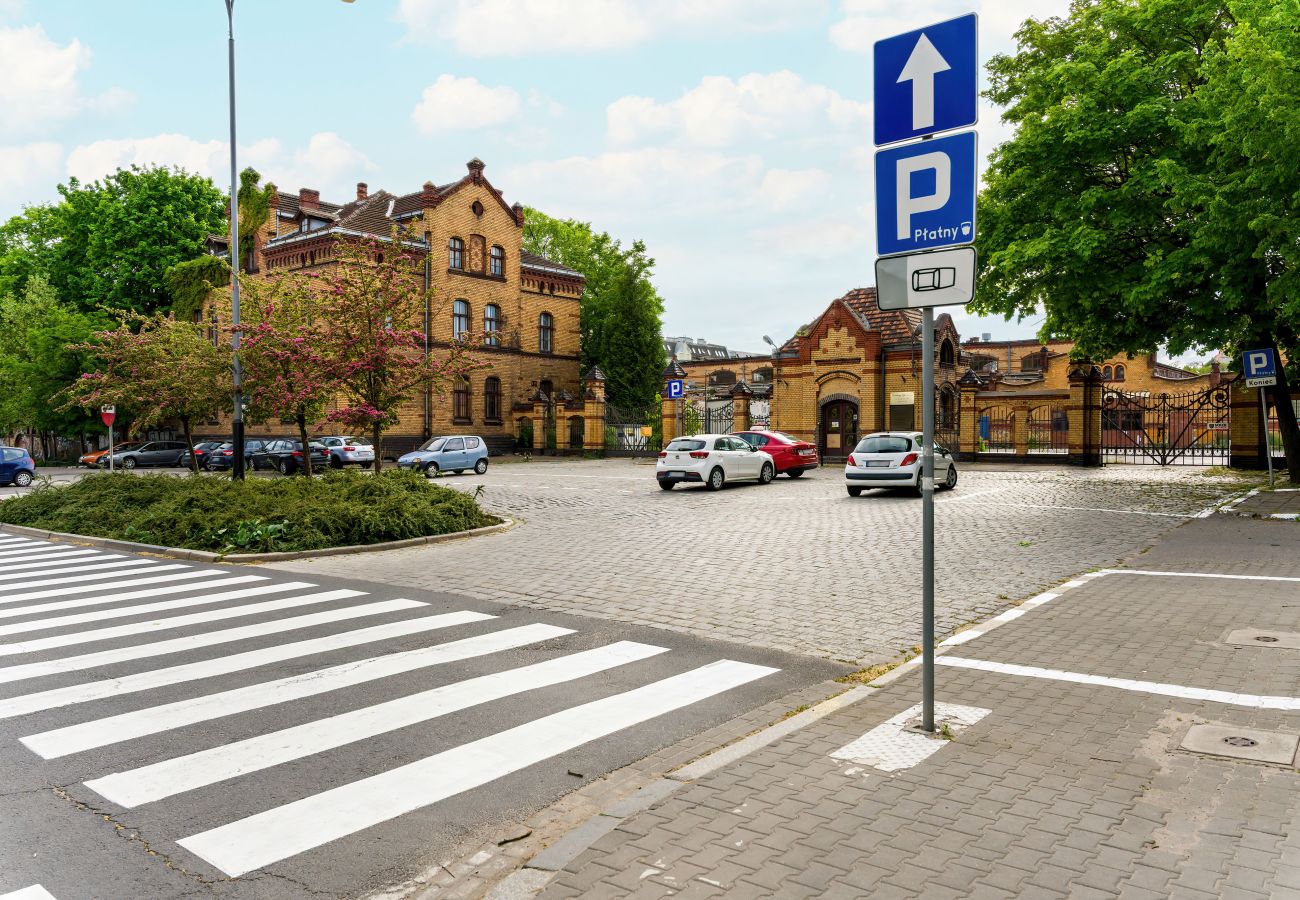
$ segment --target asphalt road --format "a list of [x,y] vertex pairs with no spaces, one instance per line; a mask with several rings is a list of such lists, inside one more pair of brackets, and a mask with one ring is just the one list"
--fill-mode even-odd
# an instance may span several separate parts
[[517,822],[592,779],[803,686],[844,671],[830,663],[670,632],[426,591],[250,567],[204,566],[0,536],[0,897],[38,885],[58,900],[211,896],[226,898],[354,897],[411,877]]

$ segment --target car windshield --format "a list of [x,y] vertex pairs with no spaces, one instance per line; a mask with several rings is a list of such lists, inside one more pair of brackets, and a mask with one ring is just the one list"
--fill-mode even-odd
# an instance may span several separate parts
[[909,439],[905,437],[884,435],[886,436],[872,436],[864,439],[855,447],[855,452],[862,453],[901,453],[909,451],[912,447]]
[[368,438],[360,437],[350,437],[344,439],[345,442],[352,445],[369,447],[373,445]]
[[704,448],[705,444],[704,440],[694,439],[679,439],[672,440],[666,449],[669,451],[686,452],[699,450]]
[[436,451],[441,449],[446,439],[442,437],[432,438],[420,447],[420,451]]

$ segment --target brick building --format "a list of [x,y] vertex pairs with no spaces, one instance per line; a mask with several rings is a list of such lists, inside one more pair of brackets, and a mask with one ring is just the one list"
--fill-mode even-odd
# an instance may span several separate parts
[[[1076,345],[1070,340],[1050,340],[1046,342],[1035,340],[991,341],[972,339],[962,343],[962,366],[972,368],[981,378],[1010,387],[1036,387],[1055,390],[1067,388],[1071,353]],[[1154,352],[1138,356],[1118,355],[1095,363],[1101,371],[1103,382],[1119,390],[1138,392],[1149,392],[1203,389],[1217,382],[1209,374],[1201,375],[1159,360]]]
[[[343,204],[322,200],[318,191],[305,188],[294,194],[275,191],[266,221],[257,226],[251,258],[241,261],[244,270],[265,277],[320,270],[333,265],[336,240],[390,239],[396,226],[406,246],[424,255],[429,297],[427,337],[433,351],[470,336],[482,338],[473,355],[489,364],[445,396],[424,396],[401,411],[401,421],[385,435],[385,454],[407,451],[432,434],[468,432],[482,435],[497,453],[514,446],[524,421],[530,421],[539,403],[553,422],[558,411],[580,403],[583,390],[579,359],[579,306],[585,278],[578,272],[522,250],[523,207],[509,204],[484,175],[484,162],[474,158],[460,180],[440,185],[427,182],[414,193],[370,192],[364,182],[357,185],[355,198]],[[205,314],[212,321],[229,318],[229,295],[215,293]],[[249,436],[283,433],[281,422],[249,423]],[[227,422],[206,426],[206,433],[229,433]]]
[[[819,317],[801,329],[774,354],[772,427],[817,444],[824,458],[839,459],[847,455],[862,434],[878,430],[919,428],[921,424],[922,318],[920,310],[882,311],[877,307],[875,288],[856,289],[833,301]],[[950,315],[941,312],[935,321],[937,426],[941,443],[957,427],[959,338]]]

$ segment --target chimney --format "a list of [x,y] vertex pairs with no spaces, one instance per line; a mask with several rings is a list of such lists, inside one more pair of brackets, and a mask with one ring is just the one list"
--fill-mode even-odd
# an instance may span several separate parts
[[319,210],[319,191],[307,188],[300,188],[299,195],[299,205],[300,209],[309,210]]
[[358,182],[356,186],[356,199],[359,201],[367,199],[368,195],[368,185],[364,182]]
[[479,183],[482,179],[482,174],[486,164],[481,160],[476,157],[467,162],[467,168],[474,183]]
[[438,198],[436,188],[432,181],[425,181],[422,187],[421,196],[422,202],[429,207],[437,204]]
[[525,218],[524,207],[517,201],[511,208],[513,214],[517,224],[517,226],[522,227],[524,223],[524,216]]

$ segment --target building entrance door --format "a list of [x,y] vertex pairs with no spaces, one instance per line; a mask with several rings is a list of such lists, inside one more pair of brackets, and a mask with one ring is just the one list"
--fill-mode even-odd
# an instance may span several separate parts
[[819,447],[822,459],[832,459],[843,460],[858,443],[858,404],[852,400],[830,400],[822,406],[819,431]]

